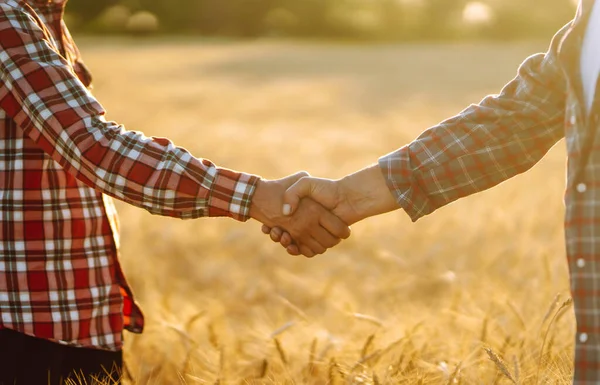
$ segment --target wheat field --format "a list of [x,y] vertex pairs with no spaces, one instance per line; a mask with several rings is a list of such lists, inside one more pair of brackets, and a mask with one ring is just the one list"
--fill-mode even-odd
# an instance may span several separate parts
[[[561,141],[535,168],[491,190],[456,202],[413,224],[402,211],[368,219],[353,226],[353,237],[326,254],[311,260],[289,256],[261,233],[258,222],[239,223],[228,219],[185,221],[157,217],[120,203],[123,267],[146,314],[147,326],[142,336],[126,334],[127,384],[500,384],[569,383],[572,373],[574,318],[570,303],[562,224],[565,171],[565,145]],[[317,176],[337,178],[370,164],[416,137],[421,131],[500,88],[515,75],[518,64],[529,54],[545,50],[546,42],[454,44],[360,45],[333,43],[199,41],[191,39],[129,39],[84,38],[79,41],[85,60],[95,75],[95,94],[108,110],[108,118],[149,135],[167,137],[196,154],[224,166],[275,179],[303,169]]]

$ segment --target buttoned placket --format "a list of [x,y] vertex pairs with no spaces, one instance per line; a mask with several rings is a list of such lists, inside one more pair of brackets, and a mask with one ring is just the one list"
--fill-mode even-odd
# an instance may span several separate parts
[[[586,110],[583,103],[579,103],[585,118],[583,122],[583,132],[578,130],[583,142],[581,157],[574,182],[575,190],[579,196],[578,200],[586,199],[582,196],[589,193],[590,189],[595,187],[590,185],[586,174],[586,170],[591,160],[596,142],[599,138],[598,130],[600,127],[600,77],[598,77],[595,87],[594,98],[589,111]],[[585,258],[578,258],[576,261],[576,266],[580,274],[585,274],[589,268]],[[590,336],[587,331],[581,331],[577,336],[578,343],[585,344],[590,340]],[[580,47],[583,43],[583,35],[577,36],[577,43]],[[578,122],[574,114],[571,118],[571,124],[575,126]],[[583,101],[583,95],[578,93],[579,100]],[[580,80],[581,74],[578,70],[576,75]]]
[[[581,194],[585,194],[586,193],[588,188],[586,183],[582,182],[580,182],[576,185],[576,189],[577,193]],[[577,269],[584,272],[587,264],[585,259],[583,258],[578,258],[576,262]],[[587,333],[585,332],[581,332],[578,336],[578,341],[583,344],[587,342],[589,337]]]
[[[600,97],[596,92],[589,114],[583,104],[583,89],[579,63],[585,30],[590,12],[583,11],[591,9],[593,2],[585,0],[580,4],[577,16],[569,32],[563,40],[559,54],[563,66],[570,79],[570,87],[578,101],[578,108],[570,109],[571,115],[567,117],[567,122],[574,134],[578,136],[579,152],[574,171],[569,180],[568,188],[578,196],[573,198],[581,202],[594,186],[590,185],[585,172],[590,160],[599,123]],[[574,262],[572,274],[586,274],[590,267],[588,261],[583,257],[579,257]],[[578,330],[576,337],[577,344],[589,344],[590,336],[588,330]],[[596,85],[596,91],[600,92],[600,77]],[[573,37],[573,41],[566,43],[569,33]]]

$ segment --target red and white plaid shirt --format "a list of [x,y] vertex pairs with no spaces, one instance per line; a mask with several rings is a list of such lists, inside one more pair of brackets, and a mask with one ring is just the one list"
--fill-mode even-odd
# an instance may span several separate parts
[[66,0],[0,0],[0,323],[0,327],[69,345],[114,350],[121,349],[123,328],[140,333],[143,327],[143,317],[123,276],[118,260],[118,234],[116,213],[109,195],[157,214],[187,219],[208,216],[228,216],[242,221],[248,219],[249,204],[257,182],[257,177],[219,168],[207,160],[196,158],[165,139],[149,138],[138,132],[126,131],[122,126],[104,119],[105,111],[88,90],[91,78],[81,61],[79,53],[62,20]]
[[406,212],[414,221],[455,200],[486,189],[527,170],[537,163],[556,142],[566,136],[568,156],[568,181],[565,195],[566,211],[565,225],[567,252],[577,326],[574,384],[600,384],[600,90],[596,87],[596,97],[589,115],[586,110],[579,63],[588,18],[595,0],[583,0],[573,21],[555,35],[548,53],[530,56],[520,67],[516,78],[506,85],[499,95],[488,96],[478,104],[470,106],[459,114],[429,129],[408,145],[380,159],[380,163],[390,189]]

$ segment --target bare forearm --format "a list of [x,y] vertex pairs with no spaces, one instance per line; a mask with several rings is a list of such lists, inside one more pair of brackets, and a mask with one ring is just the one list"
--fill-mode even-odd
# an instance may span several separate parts
[[347,218],[352,224],[363,219],[395,210],[400,208],[389,189],[378,165],[373,165],[368,167],[347,176],[339,180],[340,192],[340,205],[347,205],[348,214],[351,215]]
[[302,198],[309,197],[330,210],[348,225],[350,225],[368,217],[395,210],[400,207],[388,187],[379,166],[372,165],[349,175],[341,179],[336,180],[308,177],[302,178],[286,191],[284,198],[285,204],[283,210],[286,215],[295,212]]

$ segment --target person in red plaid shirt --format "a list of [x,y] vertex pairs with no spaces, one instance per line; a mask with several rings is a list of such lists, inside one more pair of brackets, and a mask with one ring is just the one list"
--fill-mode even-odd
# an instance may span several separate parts
[[[367,217],[401,208],[415,221],[439,208],[460,198],[487,189],[529,169],[541,159],[556,142],[565,136],[568,153],[568,176],[565,196],[566,208],[565,226],[567,253],[577,326],[575,350],[574,384],[600,384],[600,245],[600,100],[598,89],[600,68],[600,1],[583,0],[579,5],[576,17],[555,35],[547,53],[532,55],[522,63],[515,78],[505,86],[499,94],[489,96],[452,117],[425,131],[411,143],[379,159],[378,163],[339,180],[303,178],[287,191],[283,211],[288,214],[294,212],[301,197],[311,197],[330,209],[347,223],[351,224]],[[289,236],[279,229],[266,226],[262,229],[294,255],[299,252]]]
[[166,139],[146,137],[105,119],[105,111],[88,90],[91,78],[63,21],[66,0],[0,0],[0,371],[0,384],[59,384],[73,375],[91,382],[92,376],[117,381],[122,363],[123,329],[139,333],[143,328],[143,317],[119,266],[117,220],[111,196],[156,214],[186,219],[214,216],[227,216],[242,222],[253,218],[267,225],[285,227],[299,244],[299,252],[309,257],[322,253],[350,235],[347,225],[320,205],[308,199],[302,202],[299,215],[290,218],[281,214],[282,195],[288,187],[306,173],[301,173],[278,181],[267,181],[255,176],[218,167],[206,159],[199,159]]

